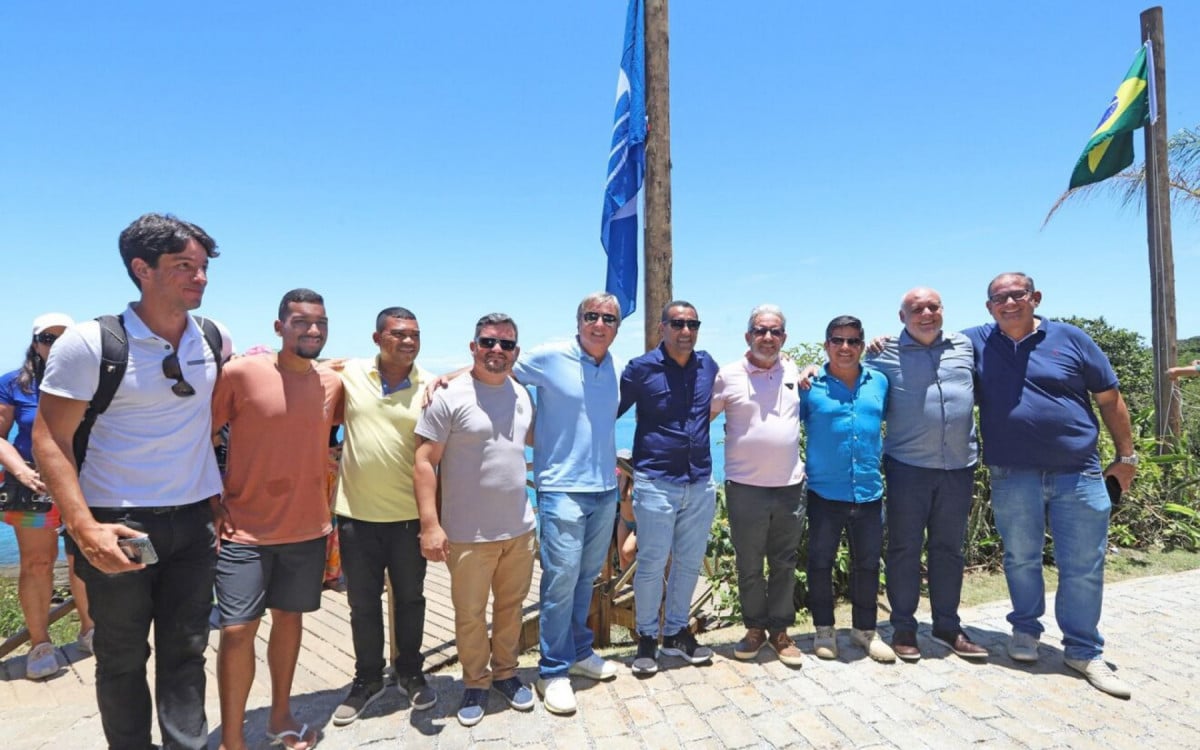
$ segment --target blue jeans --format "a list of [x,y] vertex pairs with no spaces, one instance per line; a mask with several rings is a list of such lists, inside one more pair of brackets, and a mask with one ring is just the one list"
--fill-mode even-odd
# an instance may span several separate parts
[[887,596],[892,609],[890,621],[896,631],[915,633],[918,627],[914,614],[919,602],[921,578],[921,553],[927,538],[929,586],[933,631],[939,634],[954,634],[960,630],[959,608],[964,568],[964,536],[973,499],[974,467],[950,470],[916,467],[885,456],[887,487]]
[[543,679],[566,676],[571,665],[593,654],[593,633],[587,624],[594,584],[604,562],[612,537],[617,504],[616,489],[598,492],[566,492],[538,491],[537,506],[540,529],[540,557],[542,572],[540,583],[540,647],[539,674]]
[[1017,470],[994,466],[990,468],[994,517],[1004,545],[1004,565],[1013,611],[1007,618],[1015,631],[1039,636],[1043,629],[1039,621],[1045,610],[1045,593],[1042,566],[1047,518],[1053,541],[1055,561],[1060,576],[1055,601],[1055,617],[1062,632],[1065,658],[1088,660],[1101,656],[1104,642],[1098,628],[1102,605],[1105,556],[1111,504],[1100,472],[1045,472],[1034,470]]
[[673,635],[687,628],[691,603],[715,513],[715,485],[711,478],[689,484],[676,484],[634,473],[633,508],[637,525],[637,569],[634,575],[634,589],[637,631],[641,636],[659,636],[659,607],[664,601],[664,576],[669,558],[672,564],[667,582],[662,632]]
[[810,490],[807,501],[809,533],[808,576],[808,606],[815,626],[822,627],[835,625],[832,571],[844,529],[846,533],[850,556],[849,597],[852,604],[852,625],[856,630],[874,630],[876,626],[880,560],[882,549],[882,500],[860,503],[827,499]]
[[397,676],[405,677],[422,674],[423,658],[421,651],[427,601],[423,593],[427,562],[420,552],[419,521],[368,522],[338,515],[337,526],[350,615],[351,632],[355,655],[355,677],[370,682],[382,679],[384,666],[384,612],[381,598],[387,576],[392,588],[391,597],[396,653],[394,671]]
[[93,516],[101,523],[134,521],[142,525],[159,557],[159,562],[139,570],[110,576],[99,571],[81,554],[75,554],[75,571],[87,587],[90,613],[95,622],[96,694],[104,732],[109,748],[151,749],[151,694],[147,683],[146,662],[151,652],[147,639],[153,622],[156,665],[155,697],[164,750],[186,748],[201,750],[209,745],[205,708],[205,650],[208,640],[216,555],[216,536],[208,500],[164,512],[130,509],[92,509]]

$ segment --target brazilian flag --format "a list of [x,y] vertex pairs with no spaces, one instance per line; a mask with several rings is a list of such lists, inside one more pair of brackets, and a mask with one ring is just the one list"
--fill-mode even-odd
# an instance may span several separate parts
[[1148,119],[1147,51],[1143,45],[1102,116],[1098,125],[1087,144],[1070,179],[1069,189],[1101,181],[1117,173],[1131,164],[1133,160],[1133,141],[1132,132],[1142,127]]

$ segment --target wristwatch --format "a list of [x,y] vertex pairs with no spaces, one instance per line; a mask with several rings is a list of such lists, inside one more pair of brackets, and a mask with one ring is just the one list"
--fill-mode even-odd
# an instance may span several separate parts
[[1139,465],[1139,456],[1135,453],[1128,456],[1119,456],[1115,458],[1116,463],[1131,465],[1135,467]]

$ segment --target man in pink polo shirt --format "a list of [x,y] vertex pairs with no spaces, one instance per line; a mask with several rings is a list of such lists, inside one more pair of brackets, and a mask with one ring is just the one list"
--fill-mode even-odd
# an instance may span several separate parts
[[[804,466],[799,456],[798,373],[794,363],[780,360],[780,352],[786,339],[785,316],[775,305],[761,305],[752,310],[745,336],[749,349],[743,357],[721,368],[716,378],[711,405],[711,418],[725,411],[725,492],[732,542],[735,550],[739,594],[746,634],[734,649],[738,660],[754,659],[765,642],[770,644],[783,664],[800,667],[803,655],[786,631],[793,624],[796,610],[793,600],[794,576],[805,517]],[[769,576],[764,576],[764,558],[769,566]]]

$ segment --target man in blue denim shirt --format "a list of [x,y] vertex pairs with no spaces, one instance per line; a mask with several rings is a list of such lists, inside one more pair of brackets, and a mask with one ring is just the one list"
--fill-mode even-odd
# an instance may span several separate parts
[[[1104,641],[1098,629],[1103,593],[1103,573],[1111,508],[1105,477],[1127,491],[1137,467],[1129,415],[1109,361],[1088,335],[1074,326],[1034,316],[1041,297],[1031,278],[1022,273],[999,274],[989,285],[987,307],[996,322],[963,331],[973,342],[985,461],[990,469],[993,511],[1004,545],[1004,564],[1013,610],[1007,618],[1014,628],[1007,652],[1015,661],[1036,662],[1044,603],[1043,548],[1048,518],[1059,576],[1054,615],[1062,631],[1066,666],[1083,674],[1094,687],[1118,697],[1129,698],[1131,690],[1102,659]],[[1099,426],[1091,405],[1093,399],[1113,440],[1117,457],[1102,473],[1097,448]]]
[[665,305],[660,324],[661,345],[628,363],[621,377],[620,415],[636,404],[637,423],[633,447],[634,483],[633,505],[638,531],[638,567],[633,580],[639,647],[631,669],[636,676],[656,673],[660,606],[663,602],[663,578],[669,558],[672,562],[667,585],[661,651],[697,665],[711,660],[712,650],[698,645],[688,626],[690,605],[715,512],[715,486],[711,474],[709,411],[718,366],[706,352],[695,350],[700,322],[694,305],[678,299]]
[[881,372],[861,365],[864,331],[860,319],[846,315],[835,318],[827,325],[825,349],[829,361],[807,391],[802,391],[799,415],[805,426],[807,445],[809,551],[808,558],[808,604],[816,631],[813,650],[820,659],[837,659],[838,652],[834,620],[832,569],[844,528],[847,532],[851,559],[850,594],[852,605],[852,641],[876,661],[895,662],[895,653],[875,634],[882,534],[882,506],[883,484],[880,470],[882,451],[881,429],[887,402],[888,380]]
[[963,543],[972,500],[977,448],[974,425],[973,348],[964,334],[943,331],[943,309],[940,295],[933,289],[918,287],[905,293],[898,313],[904,327],[898,338],[890,338],[879,353],[868,354],[868,364],[885,373],[888,379],[887,433],[884,443],[884,463],[887,480],[887,590],[894,633],[891,647],[903,661],[920,660],[915,613],[919,600],[921,580],[921,554],[928,534],[928,574],[934,638],[964,658],[986,659],[988,650],[972,642],[961,629],[958,613],[964,568]]

